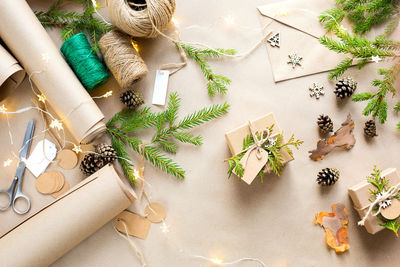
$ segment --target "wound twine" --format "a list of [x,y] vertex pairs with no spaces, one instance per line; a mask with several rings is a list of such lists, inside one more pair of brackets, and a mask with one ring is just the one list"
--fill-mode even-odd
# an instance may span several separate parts
[[121,88],[127,88],[147,74],[148,70],[146,65],[132,44],[130,36],[127,35],[117,30],[111,30],[111,31],[102,36],[99,42],[99,46],[104,58],[106,64],[114,76]]
[[107,2],[108,12],[113,24],[121,30],[134,37],[140,37],[153,38],[157,36],[158,32],[154,27],[158,28],[161,31],[165,29],[168,24],[171,20],[176,7],[175,0],[128,0],[130,1],[122,0],[108,0]]
[[77,76],[84,86],[89,92],[102,85],[107,82],[109,77],[109,73],[107,69],[101,61],[94,50],[92,48],[85,34],[83,33],[79,33],[74,35],[65,41],[61,47],[61,51],[66,59],[68,63],[74,71]]

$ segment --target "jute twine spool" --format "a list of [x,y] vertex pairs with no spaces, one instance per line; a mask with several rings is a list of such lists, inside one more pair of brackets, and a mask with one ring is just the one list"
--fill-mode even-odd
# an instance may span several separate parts
[[85,34],[83,33],[79,33],[74,35],[68,39],[64,42],[60,49],[64,56],[67,61],[74,71],[77,76],[84,86],[89,92],[102,85],[107,82],[109,76],[109,72],[95,52],[92,48]]
[[147,74],[148,70],[146,65],[136,50],[133,46],[131,37],[117,30],[112,30],[104,35],[103,35],[99,42],[99,46],[104,58],[106,64],[114,76],[120,87],[127,88]]
[[146,4],[143,4],[144,0],[108,0],[107,3],[109,14],[113,24],[118,28],[128,34],[135,37],[142,37],[153,38],[158,35],[158,31],[153,26],[153,25],[160,31],[164,30],[172,18],[176,5],[175,0],[145,0]]

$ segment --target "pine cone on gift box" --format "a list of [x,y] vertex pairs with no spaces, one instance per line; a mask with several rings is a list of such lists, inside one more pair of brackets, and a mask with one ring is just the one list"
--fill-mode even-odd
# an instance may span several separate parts
[[335,183],[339,178],[339,174],[340,176],[339,170],[335,168],[323,168],[318,174],[317,179],[317,183],[323,186],[329,186],[335,184]]
[[111,145],[105,144],[104,143],[96,146],[96,152],[101,155],[101,156],[107,165],[107,163],[112,163],[117,157],[117,155],[114,149]]
[[346,97],[350,97],[353,94],[357,87],[357,82],[355,81],[350,77],[347,77],[340,80],[336,83],[335,91],[334,92],[336,96],[337,97],[342,99]]
[[129,90],[121,94],[120,98],[121,102],[131,109],[135,109],[136,108],[144,103],[143,97],[141,93],[137,93],[131,90]]
[[365,124],[364,131],[365,135],[371,138],[375,137],[376,135],[377,137],[376,130],[376,125],[374,120],[368,120]]
[[94,173],[99,170],[104,166],[106,165],[106,163],[102,157],[94,153],[89,153],[91,154],[87,154],[82,161],[80,166],[81,170],[84,174],[88,176]]
[[322,114],[318,117],[317,124],[320,130],[324,133],[332,132],[333,130],[333,123],[330,117]]

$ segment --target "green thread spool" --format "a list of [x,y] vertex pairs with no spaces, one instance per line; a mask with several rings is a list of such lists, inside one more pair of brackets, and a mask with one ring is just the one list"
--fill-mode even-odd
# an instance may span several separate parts
[[109,75],[108,69],[105,66],[101,61],[94,50],[92,48],[85,34],[83,33],[79,33],[74,35],[65,41],[62,45],[60,50],[75,73],[86,89],[89,92],[102,85],[108,81]]

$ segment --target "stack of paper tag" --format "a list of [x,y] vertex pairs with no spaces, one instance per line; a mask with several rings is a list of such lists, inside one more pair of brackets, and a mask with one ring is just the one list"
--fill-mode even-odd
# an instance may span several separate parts
[[66,192],[70,189],[70,187],[68,183],[64,178],[63,174],[61,172],[55,171],[50,171],[52,172],[47,172],[42,174],[37,178],[36,183],[36,187],[39,192],[43,194],[46,194],[51,195],[55,198],[57,198]]

